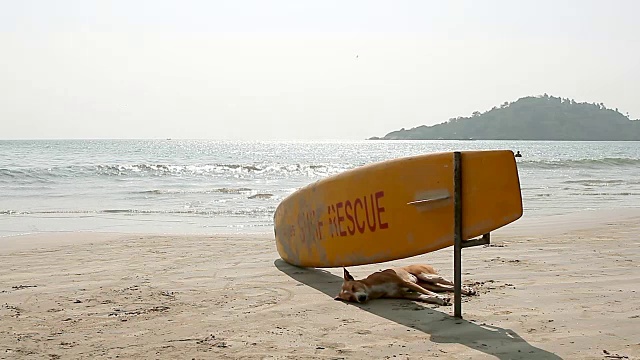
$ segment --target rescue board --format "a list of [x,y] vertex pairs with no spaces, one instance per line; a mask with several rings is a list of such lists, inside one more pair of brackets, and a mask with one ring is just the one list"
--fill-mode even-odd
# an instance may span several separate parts
[[[451,246],[454,242],[453,171],[454,152],[445,152],[395,159],[356,168],[318,181],[302,188],[285,198],[276,209],[274,219],[276,247],[282,259],[291,264],[304,267],[335,267],[368,264],[415,256]],[[461,151],[462,177],[462,238],[466,240],[482,235],[517,220],[522,214],[522,202],[517,168],[513,152],[507,150]]]

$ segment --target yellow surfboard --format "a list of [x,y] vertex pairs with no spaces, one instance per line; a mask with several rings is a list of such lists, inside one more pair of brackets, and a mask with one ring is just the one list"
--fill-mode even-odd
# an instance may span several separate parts
[[[418,255],[453,245],[454,214],[453,199],[453,151],[396,159],[364,166],[323,179],[298,190],[283,200],[276,209],[274,220],[276,247],[282,259],[291,264],[306,267],[333,267],[359,265],[386,261]],[[519,180],[514,154],[507,150],[461,152],[462,176],[463,241],[482,235],[516,220],[523,214]]]

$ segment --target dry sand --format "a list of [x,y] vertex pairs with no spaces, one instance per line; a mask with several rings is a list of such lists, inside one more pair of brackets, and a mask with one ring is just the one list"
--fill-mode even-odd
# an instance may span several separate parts
[[[481,295],[463,298],[464,321],[451,318],[452,308],[399,300],[377,300],[365,305],[353,305],[332,300],[341,283],[341,269],[320,270],[295,268],[279,260],[271,235],[222,236],[190,236],[66,233],[0,238],[0,359],[94,359],[98,358],[203,359],[484,359],[640,359],[640,215],[627,212],[623,214],[585,214],[532,221],[523,219],[494,233],[491,246],[463,250],[464,282],[476,284]],[[452,273],[452,247],[418,257],[349,269],[358,278],[389,265],[426,262],[434,265],[450,278]]]

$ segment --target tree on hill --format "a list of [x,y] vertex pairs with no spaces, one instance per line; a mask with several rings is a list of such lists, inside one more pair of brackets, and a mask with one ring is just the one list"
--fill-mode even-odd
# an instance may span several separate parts
[[431,126],[422,125],[408,130],[403,129],[392,132],[381,138],[371,138],[373,139],[402,140],[453,139],[490,139],[513,140],[640,140],[640,121],[629,120],[629,115],[624,115],[616,109],[608,109],[604,103],[579,103],[572,99],[544,95],[535,97],[523,97],[512,103],[506,102],[483,113],[476,111],[469,117],[450,118],[447,122]]

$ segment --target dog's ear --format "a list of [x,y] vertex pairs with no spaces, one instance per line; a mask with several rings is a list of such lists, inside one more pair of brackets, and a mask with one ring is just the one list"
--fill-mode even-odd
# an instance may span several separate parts
[[345,281],[353,281],[355,280],[347,270],[348,269],[344,268],[343,267],[344,273],[343,277]]

